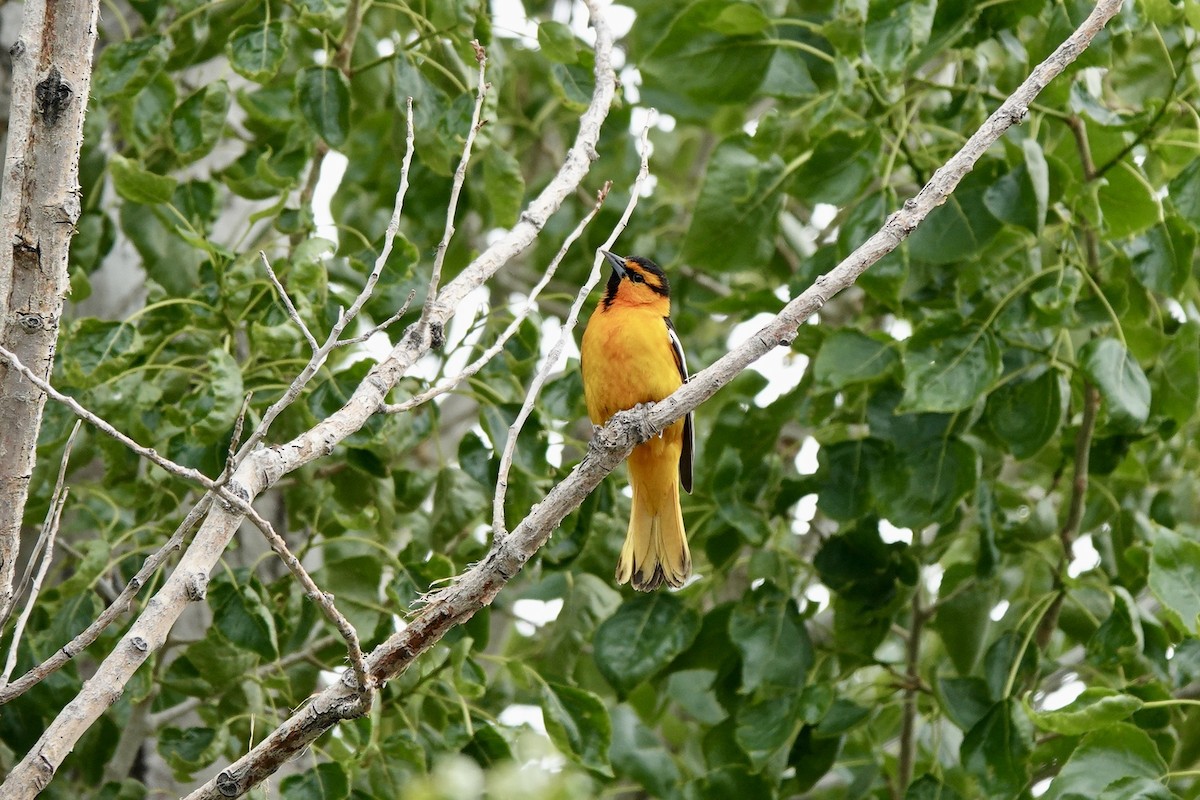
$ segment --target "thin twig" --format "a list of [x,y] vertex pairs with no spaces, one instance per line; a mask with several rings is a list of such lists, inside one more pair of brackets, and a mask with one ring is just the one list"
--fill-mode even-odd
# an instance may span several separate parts
[[906,793],[913,776],[915,748],[915,732],[917,713],[917,694],[921,685],[920,670],[920,648],[922,631],[927,615],[921,604],[921,588],[919,580],[911,602],[911,627],[907,637],[906,648],[906,675],[898,760],[898,777],[895,796],[903,797]]
[[144,561],[142,566],[117,597],[87,628],[43,662],[25,673],[21,678],[0,688],[0,706],[26,692],[42,680],[62,667],[96,640],[107,627],[129,608],[135,596],[171,553],[179,549],[188,532],[208,510],[213,495],[207,493],[191,510],[166,543]]
[[406,314],[416,294],[416,290],[412,289],[399,310],[390,317],[374,326],[366,332],[348,339],[342,339],[336,343],[334,347],[343,347],[358,344],[366,341],[377,333],[385,330],[398,321]]
[[260,250],[259,255],[270,280],[284,304],[289,316],[300,330],[310,347],[314,354],[320,347],[307,325],[303,320],[293,302],[272,268],[265,251]]
[[[49,518],[60,495],[65,479],[65,473],[74,440],[83,421],[77,420],[67,440],[55,486],[52,492],[49,508],[38,539],[30,553],[29,560],[20,581],[15,588],[13,595],[13,603],[6,612],[0,616],[0,631],[6,625],[17,600],[23,595],[31,580],[38,561],[38,555],[47,551],[47,542],[53,538],[57,526],[49,525]],[[4,685],[11,673],[7,673],[0,682],[0,686]]]
[[[0,688],[7,685],[16,665],[20,642],[26,625],[35,605],[43,582],[53,558],[54,545],[68,491],[65,482],[67,468],[74,442],[82,422],[77,420],[66,442],[56,482],[51,497],[38,545],[30,556],[31,567],[41,549],[41,562],[32,583],[26,604],[18,618],[12,635],[9,652],[4,669],[0,676]],[[24,590],[25,582],[23,577],[22,585],[14,595],[14,602]]]
[[[541,368],[533,378],[520,411],[509,429],[499,466],[493,504],[493,536],[497,541],[506,535],[504,506],[509,476],[518,437],[546,380],[556,367],[568,339],[572,338],[581,308],[600,279],[604,257],[597,251],[591,272],[572,305],[556,342]],[[639,145],[641,160],[639,170],[631,188],[629,200],[623,213],[601,250],[610,249],[627,225],[640,196],[641,190],[648,178],[650,149],[648,134],[657,114],[652,111],[640,136]]]
[[0,356],[27,379],[51,398],[71,409],[74,414],[144,458],[152,462],[166,471],[179,477],[196,483],[211,491],[218,488],[213,480],[196,470],[179,464],[161,455],[152,448],[144,447],[100,417],[84,407],[76,400],[58,391],[23,364],[15,354],[0,346]]
[[333,595],[321,590],[295,555],[291,552],[283,538],[276,532],[271,524],[255,509],[248,504],[243,510],[248,518],[259,528],[272,548],[304,588],[309,598],[316,602],[346,641],[355,683],[347,685],[369,695],[373,690],[366,668],[359,638],[355,629],[346,617],[335,608]]
[[423,404],[436,397],[451,390],[461,382],[474,376],[501,351],[535,307],[538,296],[553,277],[569,249],[602,207],[613,183],[608,180],[598,193],[595,204],[566,238],[539,281],[533,286],[520,311],[516,312],[512,321],[492,344],[473,362],[457,374],[446,378],[427,390],[400,403],[383,405],[381,413],[402,413]]
[[291,405],[317,373],[330,352],[337,347],[346,326],[356,317],[372,294],[393,247],[398,232],[404,201],[409,185],[409,179],[415,134],[413,118],[413,101],[410,96],[407,101],[407,122],[406,153],[402,162],[401,177],[394,204],[393,213],[385,234],[383,247],[362,289],[349,309],[341,314],[323,345],[315,350],[308,363],[295,378],[281,397],[265,411],[259,424],[238,453],[237,464],[241,464],[245,459],[264,438],[278,415]]
[[[1079,533],[1085,508],[1089,479],[1090,452],[1101,399],[1098,389],[1088,380],[1083,378],[1084,402],[1079,429],[1076,434],[1073,477],[1067,518],[1059,533],[1062,550],[1056,572],[1058,588],[1055,597],[1039,625],[1036,640],[1039,649],[1045,648],[1057,627],[1061,609],[1066,597],[1063,576],[1067,572],[1073,551],[1073,544]],[[1098,177],[1084,123],[1079,117],[1073,115],[1066,120],[1074,136],[1085,181],[1091,183]],[[1099,272],[1100,260],[1098,238],[1095,228],[1085,220],[1081,223],[1085,242],[1088,274],[1094,276]]]
[[[436,303],[443,264],[451,240],[455,231],[454,221],[462,188],[465,182],[466,174],[475,138],[482,125],[480,121],[484,100],[489,86],[485,80],[487,59],[485,50],[476,39],[470,43],[474,49],[478,68],[478,80],[477,94],[470,127],[467,133],[462,155],[455,173],[447,208],[446,221],[442,238],[436,249],[428,290],[422,313],[422,321],[427,322]],[[433,336],[439,347],[442,336],[440,331]]]

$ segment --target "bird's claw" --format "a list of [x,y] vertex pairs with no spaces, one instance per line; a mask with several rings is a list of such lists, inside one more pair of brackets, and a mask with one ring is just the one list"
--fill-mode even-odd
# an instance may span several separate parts
[[630,410],[636,413],[637,422],[639,435],[642,441],[646,441],[652,438],[656,435],[662,436],[662,431],[656,430],[650,421],[649,416],[651,410],[654,406],[654,403],[638,403]]

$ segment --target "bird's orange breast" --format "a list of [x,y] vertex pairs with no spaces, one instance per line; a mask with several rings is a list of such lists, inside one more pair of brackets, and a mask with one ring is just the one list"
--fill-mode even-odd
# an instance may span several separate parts
[[593,314],[584,333],[581,348],[583,380],[589,416],[594,424],[602,424],[618,411],[630,408],[640,403],[656,402],[668,396],[683,383],[675,361],[667,327],[662,314],[657,309],[613,306],[607,309],[600,305]]

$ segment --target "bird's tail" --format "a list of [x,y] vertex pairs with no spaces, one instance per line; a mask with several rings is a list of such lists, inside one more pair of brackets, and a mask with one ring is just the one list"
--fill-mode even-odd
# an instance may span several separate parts
[[634,458],[630,463],[633,498],[629,527],[616,569],[616,581],[621,584],[631,581],[637,591],[652,591],[665,581],[669,586],[678,588],[684,584],[691,571],[691,558],[685,532],[679,496],[678,479],[673,463],[669,462],[671,471],[667,480],[654,480],[665,476],[655,475],[646,480]]

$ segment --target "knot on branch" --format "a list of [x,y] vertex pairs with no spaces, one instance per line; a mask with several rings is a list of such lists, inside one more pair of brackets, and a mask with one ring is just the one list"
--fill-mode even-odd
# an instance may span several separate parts
[[52,321],[36,313],[19,311],[15,315],[18,326],[27,334],[34,334],[43,330],[54,328]]
[[11,46],[9,51],[11,59],[19,59],[24,54],[26,47],[23,41],[17,40]]
[[47,77],[37,84],[35,92],[38,113],[47,127],[54,127],[65,113],[74,92],[68,84],[62,80],[62,76],[57,67],[52,66]]
[[149,649],[149,643],[143,637],[135,636],[130,641],[131,646],[136,650],[143,653],[147,652]]
[[238,780],[230,771],[223,771],[216,777],[215,782],[217,790],[223,797],[237,797],[240,793]]
[[207,584],[210,578],[206,573],[200,572],[192,574],[185,583],[185,593],[188,600],[194,602],[202,601],[206,596]]

